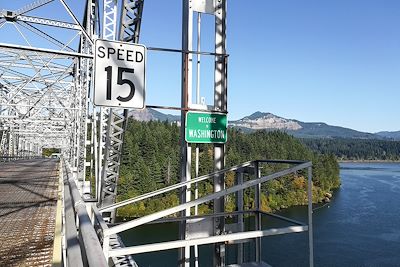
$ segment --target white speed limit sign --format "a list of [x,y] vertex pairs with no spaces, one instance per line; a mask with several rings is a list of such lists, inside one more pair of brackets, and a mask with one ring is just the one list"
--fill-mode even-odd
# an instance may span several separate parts
[[95,49],[94,100],[94,104],[100,106],[128,108],[136,108],[141,109],[145,107],[145,75],[146,47],[142,45],[130,43],[97,39],[95,43]]

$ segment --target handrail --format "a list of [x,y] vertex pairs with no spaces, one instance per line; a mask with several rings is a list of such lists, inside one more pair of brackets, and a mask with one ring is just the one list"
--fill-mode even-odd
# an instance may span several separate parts
[[244,163],[228,168],[211,173],[206,175],[200,176],[189,181],[181,182],[161,189],[151,192],[126,200],[107,206],[100,208],[99,211],[102,212],[110,211],[117,208],[130,204],[137,202],[144,199],[158,195],[164,193],[180,188],[184,186],[189,186],[192,184],[197,183],[215,176],[220,175],[226,172],[233,171],[249,166],[253,163],[253,161],[249,161]]
[[[82,243],[82,247],[87,258],[87,262],[89,266],[104,267],[108,266],[107,260],[105,259],[101,245],[93,226],[89,216],[87,212],[86,205],[82,199],[78,189],[76,185],[75,181],[68,168],[66,168],[66,174],[68,177],[68,181],[74,207],[75,212],[78,218],[79,224],[79,231]],[[67,167],[67,164],[64,165]]]
[[260,162],[263,163],[280,163],[295,164],[299,164],[306,163],[306,161],[286,160],[253,160],[255,161],[250,161],[217,171],[192,179],[189,181],[181,182],[158,190],[140,195],[111,205],[100,208],[99,207],[99,211],[102,212],[110,211],[117,208],[143,200],[147,198],[153,197],[163,193],[166,193],[173,190],[178,189],[185,186],[189,186],[195,183],[201,182],[201,181],[212,178],[230,171],[235,171],[242,168],[250,166],[254,163]]
[[66,241],[66,246],[67,266],[74,266],[79,267],[83,266],[82,255],[79,245],[79,241],[76,232],[76,226],[74,210],[73,203],[71,197],[70,189],[68,183],[68,175],[65,166],[62,161],[60,164],[60,168],[63,173],[64,187],[64,206],[65,228],[64,233]]
[[[161,218],[206,202],[227,195],[256,185],[270,180],[275,179],[305,168],[313,166],[311,162],[303,162],[303,163],[288,169],[282,170],[269,175],[263,176],[257,179],[248,181],[242,184],[236,185],[221,191],[216,192],[207,196],[188,202],[179,205],[175,207],[169,208],[134,220],[126,222],[117,226],[115,226],[104,231],[104,235],[107,236],[119,233],[138,226]],[[218,172],[212,173],[214,174]]]
[[[199,238],[188,240],[181,240],[169,241],[151,244],[140,245],[116,249],[109,251],[110,257],[114,256],[122,256],[126,255],[135,254],[173,249],[189,246],[211,244],[224,242],[228,244],[238,240],[252,239],[254,238],[275,235],[279,235],[291,233],[298,233],[308,231],[308,226],[289,226],[291,227],[279,228],[274,228],[266,230],[259,230],[249,231],[238,233],[225,234],[204,238]],[[254,266],[252,265],[245,265],[248,266]],[[237,264],[232,266],[238,266]]]
[[[312,216],[311,212],[312,198],[311,192],[312,182],[312,161],[284,160],[254,160],[205,175],[201,176],[189,181],[183,182],[129,199],[109,206],[98,209],[93,205],[92,207],[93,223],[101,229],[99,236],[103,241],[103,251],[105,259],[112,259],[123,256],[140,253],[192,246],[216,243],[223,243],[240,244],[255,239],[256,245],[255,253],[256,261],[261,261],[261,259],[257,260],[257,255],[261,254],[261,238],[265,236],[309,231],[310,266],[312,266],[313,256],[312,231]],[[260,193],[262,183],[300,171],[308,168],[308,226],[298,221],[274,214],[268,213],[261,210],[260,204],[256,205],[256,210],[243,210],[243,204],[237,203],[239,211],[230,212],[222,212],[203,215],[187,216],[172,219],[175,221],[209,217],[223,217],[229,215],[238,216],[238,220],[242,220],[240,229],[240,221],[238,221],[239,232],[235,232],[235,228],[224,230],[218,234],[209,233],[209,236],[204,237],[186,238],[178,240],[119,248],[117,248],[111,245],[113,236],[124,231],[152,222],[169,221],[165,217],[204,203],[220,198],[233,193],[239,193],[248,188],[255,187],[256,192]],[[116,225],[108,225],[102,220],[101,212],[108,211],[151,197],[193,184],[231,171],[235,171],[242,178],[238,178],[237,184],[217,192],[214,192],[199,198],[126,222]],[[263,230],[261,229],[261,215],[271,216],[285,221],[295,225],[293,226]],[[259,163],[286,164],[283,169],[267,175],[261,176]],[[255,213],[255,230],[251,231],[244,231],[243,226],[243,213]],[[243,173],[248,173],[256,176],[253,179],[243,182]]]

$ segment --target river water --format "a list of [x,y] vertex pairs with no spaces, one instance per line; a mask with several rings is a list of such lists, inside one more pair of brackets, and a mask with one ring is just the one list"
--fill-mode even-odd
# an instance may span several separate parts
[[[341,170],[342,187],[335,192],[330,204],[322,207],[318,205],[314,206],[313,218],[314,224],[314,256],[315,266],[347,266],[351,267],[366,266],[400,266],[400,163],[341,163]],[[300,233],[280,236],[264,237],[262,243],[262,259],[273,266],[308,266],[308,233]],[[152,225],[125,232],[122,237],[126,245],[138,244],[145,241],[160,241],[156,239],[161,237],[165,240],[173,240],[177,233],[177,227],[175,223],[165,225]],[[149,254],[138,255],[134,257],[140,266],[176,266],[177,251],[173,250]],[[279,214],[305,222],[307,213],[306,207],[293,207],[280,212]],[[201,266],[211,266],[211,248],[203,246],[200,252]],[[234,257],[233,250],[227,250],[228,257],[231,261]],[[245,251],[250,258],[252,247],[248,245]],[[274,224],[267,219],[263,221],[264,227]]]

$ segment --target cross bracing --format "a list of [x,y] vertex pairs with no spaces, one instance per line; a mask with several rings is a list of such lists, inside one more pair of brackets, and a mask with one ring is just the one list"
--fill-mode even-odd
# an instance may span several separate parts
[[[89,0],[80,2],[80,9],[72,10],[78,4],[65,0],[37,0],[13,9],[0,7],[0,30],[10,34],[10,40],[2,39],[0,46],[0,125],[3,135],[0,151],[4,154],[18,154],[18,145],[21,141],[34,143],[38,148],[53,147],[63,149],[64,155],[68,157],[77,176],[81,180],[89,173],[90,177],[96,176],[97,196],[100,202],[110,204],[115,201],[124,132],[127,121],[127,110],[96,107],[93,103],[93,44],[95,39],[99,37],[110,40],[121,40],[138,43],[144,0],[107,0],[103,1]],[[94,156],[87,158],[87,152]],[[57,9],[57,15],[52,11]]]
[[0,7],[0,32],[2,39],[0,46],[0,122],[1,136],[0,149],[3,156],[16,156],[41,154],[43,148],[59,148],[70,161],[75,172],[78,177],[84,177],[85,147],[87,132],[86,124],[89,117],[88,110],[88,98],[91,86],[92,50],[94,31],[93,25],[94,17],[86,18],[89,13],[84,5],[78,10],[73,10],[67,0],[40,0],[36,1],[21,1],[20,6],[14,3],[13,9]]
[[[128,110],[113,108],[111,109],[101,109],[99,121],[99,126],[101,137],[100,143],[104,142],[105,150],[100,150],[99,157],[103,159],[104,164],[101,169],[101,191],[99,195],[100,205],[108,205],[116,201],[117,189],[122,152],[123,140],[128,118]],[[105,0],[103,8],[103,38],[111,40],[119,39],[120,41],[139,43],[139,38],[144,2],[143,0],[123,0],[121,5],[119,25],[117,19],[117,1],[111,0]],[[118,25],[119,31],[116,30]]]

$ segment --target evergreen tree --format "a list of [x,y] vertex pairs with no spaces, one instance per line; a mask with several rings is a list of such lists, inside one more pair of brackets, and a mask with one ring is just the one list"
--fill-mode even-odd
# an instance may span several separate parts
[[[129,122],[125,136],[124,152],[120,173],[118,196],[119,201],[146,193],[179,182],[180,174],[179,127],[174,123],[152,121],[148,122],[140,122],[133,120]],[[247,134],[235,129],[229,129],[226,156],[226,166],[230,167],[248,161],[258,159],[277,159],[308,160],[313,162],[313,200],[318,201],[324,197],[324,193],[340,186],[339,167],[334,154],[320,155],[311,151],[297,139],[285,133],[278,131],[269,132],[259,131]],[[262,189],[263,193],[261,198],[263,210],[270,211],[293,205],[305,204],[307,200],[307,173],[298,172],[263,184]],[[178,195],[176,191],[164,195],[159,198],[119,209],[117,213],[123,216],[141,216],[178,203]],[[199,175],[211,173],[214,168],[213,144],[199,144]],[[290,166],[286,164],[269,164],[262,167],[262,176]],[[212,179],[199,184],[199,195],[202,196],[213,191]],[[246,189],[245,204],[248,208],[254,207],[254,190]],[[227,173],[225,177],[226,187],[234,185],[234,173]],[[234,197],[229,195],[226,199],[227,210],[234,210]],[[199,211],[208,213],[212,207],[212,202],[200,206]],[[323,150],[327,143],[309,144],[314,150],[316,146]],[[192,149],[192,177],[194,177],[194,157],[195,149]],[[254,176],[246,176],[246,179],[253,179]]]

